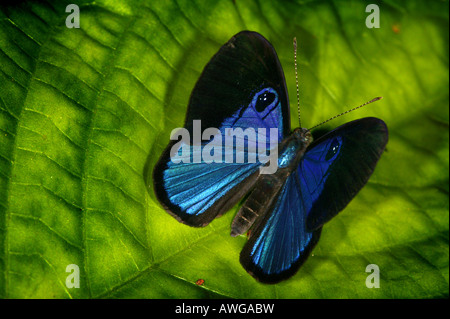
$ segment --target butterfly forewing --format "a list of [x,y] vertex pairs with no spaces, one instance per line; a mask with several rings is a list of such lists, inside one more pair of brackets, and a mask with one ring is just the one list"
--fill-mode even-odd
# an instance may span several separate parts
[[308,213],[308,220],[307,224],[309,229],[316,229],[320,227],[343,209],[367,182],[384,150],[388,140],[388,133],[386,124],[382,120],[375,118],[363,118],[345,124],[330,132],[311,144],[300,165],[298,172],[303,189],[307,190],[311,195],[306,200],[312,200],[311,209]]
[[[200,148],[194,145],[185,145],[191,153],[189,163],[172,163],[170,155],[172,147],[180,141],[171,141],[154,168],[154,187],[157,198],[171,215],[180,221],[192,226],[205,226],[215,218],[224,213],[234,205],[250,190],[259,174],[260,162],[247,160],[254,154],[248,151],[250,143],[256,143],[260,135],[257,131],[262,128],[266,129],[267,145],[281,141],[290,131],[288,100],[283,72],[275,51],[269,42],[257,33],[244,31],[230,39],[207,64],[192,92],[184,126],[192,137],[194,133],[194,120],[201,120],[201,132],[207,128],[217,128],[223,142],[227,133],[226,129],[254,129],[256,133],[255,137],[247,137],[239,149],[237,145],[239,141],[235,139],[236,148],[231,150],[225,146],[221,149],[222,161],[206,163],[203,156],[200,163],[193,163],[193,159],[199,154],[212,139],[203,141]],[[235,159],[240,155],[246,158],[244,163],[227,162],[225,156],[231,152]],[[279,131],[276,136],[269,135],[270,128],[275,128]]]

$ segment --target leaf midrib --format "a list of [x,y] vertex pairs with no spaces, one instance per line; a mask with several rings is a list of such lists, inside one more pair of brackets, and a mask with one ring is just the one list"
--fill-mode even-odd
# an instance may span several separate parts
[[92,298],[91,280],[90,280],[87,248],[86,219],[86,215],[89,211],[89,207],[87,203],[87,192],[88,180],[92,177],[87,174],[87,161],[91,149],[92,137],[94,129],[93,125],[97,114],[96,110],[98,106],[100,97],[103,95],[106,80],[114,68],[114,64],[113,62],[116,58],[116,53],[122,44],[124,35],[135,23],[136,19],[131,19],[123,29],[123,31],[117,41],[117,43],[112,52],[108,60],[105,64],[106,70],[100,72],[102,75],[102,79],[100,83],[98,91],[96,93],[95,101],[93,102],[94,112],[91,112],[87,129],[88,133],[86,147],[84,151],[83,161],[81,167],[81,191],[82,197],[81,201],[82,205],[82,241],[83,249],[84,267],[87,289],[89,298]]

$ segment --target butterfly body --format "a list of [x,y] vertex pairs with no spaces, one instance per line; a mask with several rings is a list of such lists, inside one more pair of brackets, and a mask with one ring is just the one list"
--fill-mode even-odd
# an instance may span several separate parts
[[249,197],[243,204],[233,221],[231,227],[231,236],[235,237],[244,233],[248,230],[259,217],[270,211],[273,202],[276,198],[283,185],[290,174],[295,170],[312,140],[311,134],[308,129],[296,128],[293,133],[283,140],[278,147],[279,151],[277,164],[278,170],[272,174],[261,174],[256,181],[252,191]]
[[[225,43],[206,66],[191,94],[184,127],[192,136],[196,120],[201,120],[201,128],[216,128],[211,135],[207,134],[198,145],[184,145],[192,153],[185,157],[186,162],[173,162],[170,155],[180,151],[171,149],[184,144],[174,140],[169,143],[153,170],[153,186],[157,198],[164,208],[179,221],[190,226],[199,227],[207,225],[215,218],[223,214],[247,196],[231,225],[231,235],[236,236],[251,230],[248,240],[240,253],[240,261],[247,272],[263,283],[276,283],[293,275],[308,257],[319,239],[323,225],[341,211],[367,182],[385,148],[388,138],[387,127],[382,120],[375,118],[364,118],[347,123],[313,141],[308,129],[298,128],[291,132],[288,97],[283,71],[274,48],[264,37],[255,32],[242,31]],[[229,135],[230,129],[239,129],[248,133],[245,138],[236,138],[232,148],[221,146],[215,149],[220,151],[216,162],[203,160],[196,162],[192,160],[204,153],[204,149],[212,150],[209,143],[217,137]],[[270,134],[265,141],[268,151],[276,147],[278,157],[267,162],[255,162],[248,160],[262,155],[257,148],[249,147],[261,139],[263,131],[275,130],[278,134]],[[264,173],[264,169],[274,165],[276,170]],[[227,161],[228,155],[237,161]],[[249,129],[258,132],[252,135]]]

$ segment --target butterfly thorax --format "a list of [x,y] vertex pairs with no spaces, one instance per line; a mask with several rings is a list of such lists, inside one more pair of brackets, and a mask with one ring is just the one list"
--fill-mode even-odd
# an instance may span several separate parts
[[313,139],[310,131],[308,130],[310,129],[302,128],[296,128],[291,135],[294,135],[296,138],[297,139],[304,143],[308,144],[309,145],[312,141]]
[[279,146],[278,163],[278,170],[285,170],[289,173],[297,166],[303,155],[308,147],[312,141],[312,136],[309,130],[304,128],[296,128],[291,135],[286,138],[281,142]]

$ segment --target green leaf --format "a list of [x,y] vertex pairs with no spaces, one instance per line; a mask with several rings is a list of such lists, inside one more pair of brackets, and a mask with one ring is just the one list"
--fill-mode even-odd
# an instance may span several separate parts
[[[0,8],[0,298],[433,298],[448,297],[449,165],[449,64],[448,1],[376,1],[380,8],[380,29],[366,28],[366,3],[362,1],[306,1],[290,2],[268,1],[117,1],[78,1],[81,28],[67,28],[65,7],[70,1],[29,1]],[[291,114],[293,126],[297,123],[292,37],[296,36],[299,43],[299,72],[302,125],[309,127],[377,96],[384,96],[383,100],[330,122],[326,127],[330,129],[356,118],[375,116],[387,122],[390,134],[388,146],[369,182],[345,210],[324,227],[321,240],[310,258],[294,277],[275,286],[257,283],[239,264],[239,254],[246,240],[245,236],[230,238],[230,224],[236,208],[204,228],[196,229],[180,224],[162,209],[152,191],[151,170],[168,141],[171,129],[182,126],[190,93],[205,64],[232,35],[244,29],[258,31],[273,43],[283,65],[291,98]],[[365,268],[374,263],[380,268],[380,288],[367,289]],[[77,264],[80,270],[80,288],[68,288],[66,266]],[[204,285],[196,285],[197,279],[205,279]]]

